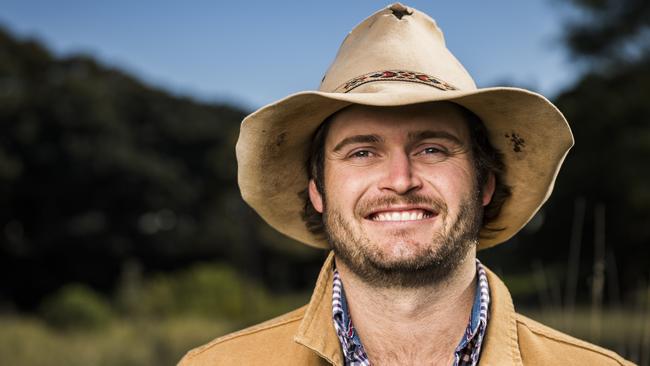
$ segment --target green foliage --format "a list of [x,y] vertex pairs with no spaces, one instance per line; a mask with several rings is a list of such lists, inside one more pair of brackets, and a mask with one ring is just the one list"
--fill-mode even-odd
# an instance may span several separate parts
[[106,366],[113,365],[126,366],[175,365],[188,350],[232,329],[223,322],[206,319],[188,317],[174,319],[150,321],[126,321],[116,320],[103,330],[78,332],[70,331],[63,333],[54,331],[37,320],[14,316],[10,317],[0,317],[0,365],[47,366],[52,365],[81,366],[91,365]]
[[231,267],[220,264],[202,263],[183,270],[142,278],[139,266],[131,262],[123,275],[120,287],[110,303],[86,287],[79,285],[67,286],[45,301],[42,307],[42,320],[20,316],[0,315],[0,365],[121,365],[174,365],[187,351],[221,335],[286,312],[307,302],[308,295],[283,295],[271,294],[255,281],[243,278]]
[[263,289],[247,283],[226,267],[220,266],[204,266],[195,267],[183,274],[175,284],[179,302],[176,305],[179,310],[208,316],[214,314],[226,318],[237,318],[248,312],[251,306],[256,307],[264,303],[267,295]]
[[[245,270],[255,270],[255,275],[261,276],[265,262],[260,261],[262,248],[258,227],[264,225],[241,199],[237,186],[234,147],[245,112],[233,106],[199,103],[152,88],[119,71],[102,66],[89,57],[79,55],[61,59],[51,56],[45,48],[33,41],[18,41],[0,29],[0,206],[0,282],[0,296],[17,302],[20,308],[33,308],[40,302],[42,294],[51,292],[65,283],[83,282],[106,293],[114,288],[126,261],[136,260],[148,273],[181,268],[199,260],[223,258]],[[18,278],[33,285],[29,290],[17,282],[1,279]]]
[[124,280],[118,292],[117,302],[125,316],[164,318],[180,316],[190,316],[215,319],[228,319],[234,323],[243,326],[277,315],[293,307],[297,307],[307,302],[307,296],[298,294],[284,295],[272,295],[263,287],[254,281],[246,279],[235,272],[233,268],[225,265],[204,263],[179,272],[155,275],[140,284]]
[[41,308],[42,317],[52,326],[62,329],[100,329],[106,327],[111,320],[112,316],[110,306],[101,296],[86,286],[76,284],[66,285],[66,286],[49,298],[45,300]]

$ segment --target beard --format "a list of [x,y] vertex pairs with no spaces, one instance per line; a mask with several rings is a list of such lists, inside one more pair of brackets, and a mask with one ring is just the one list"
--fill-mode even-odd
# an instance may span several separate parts
[[480,203],[480,192],[467,198],[460,203],[458,215],[454,218],[449,217],[447,206],[440,200],[415,194],[386,197],[359,205],[356,216],[363,217],[363,212],[369,212],[372,207],[379,207],[383,205],[403,203],[410,204],[426,204],[434,208],[438,214],[435,220],[442,220],[441,228],[426,243],[408,242],[409,231],[397,230],[392,233],[397,240],[406,241],[406,245],[417,250],[414,255],[392,258],[384,253],[378,243],[373,243],[363,229],[355,230],[353,226],[338,210],[326,207],[322,216],[328,241],[332,247],[337,260],[341,260],[349,269],[369,285],[379,288],[416,288],[442,282],[453,275],[467,256],[468,252],[477,246],[482,223],[483,207]]

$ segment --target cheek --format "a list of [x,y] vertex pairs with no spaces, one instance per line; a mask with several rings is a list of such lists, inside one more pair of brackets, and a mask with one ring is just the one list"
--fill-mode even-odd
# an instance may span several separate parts
[[426,175],[428,180],[435,190],[439,192],[448,203],[452,204],[465,198],[469,194],[474,194],[475,182],[473,167],[465,162],[455,161],[424,168],[426,172],[421,173]]
[[359,172],[358,169],[349,168],[347,169],[333,169],[326,173],[325,180],[325,184],[327,195],[327,204],[339,207],[348,207],[353,208],[370,185],[373,178],[371,172]]

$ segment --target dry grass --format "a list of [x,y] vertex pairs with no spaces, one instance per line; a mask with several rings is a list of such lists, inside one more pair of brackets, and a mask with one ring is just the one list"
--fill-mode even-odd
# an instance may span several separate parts
[[190,349],[206,342],[217,336],[232,330],[232,326],[223,322],[196,318],[184,318],[162,321],[118,321],[111,324],[105,329],[100,331],[75,331],[63,332],[53,330],[39,320],[20,317],[1,317],[0,322],[0,364],[33,366],[48,365],[96,365],[100,366],[117,365],[125,366],[134,365],[173,365]]
[[[153,320],[115,321],[103,330],[58,331],[49,327],[39,319],[15,316],[0,317],[0,365],[22,365],[26,366],[55,365],[96,365],[101,366],[118,365],[122,366],[173,365],[190,349],[241,326],[223,321],[186,316],[159,321]],[[627,358],[642,365],[650,350],[646,340],[650,324],[644,313],[623,310],[604,310],[600,316],[601,336],[599,340],[593,338],[594,334],[591,309],[579,307],[571,317],[560,310],[522,310],[524,314],[543,323],[577,337],[610,348]]]
[[624,357],[641,365],[648,364],[650,353],[650,319],[644,311],[625,309],[605,309],[595,316],[591,308],[577,308],[571,315],[560,309],[551,309],[542,310],[519,310],[523,314],[544,324],[576,337],[615,351]]

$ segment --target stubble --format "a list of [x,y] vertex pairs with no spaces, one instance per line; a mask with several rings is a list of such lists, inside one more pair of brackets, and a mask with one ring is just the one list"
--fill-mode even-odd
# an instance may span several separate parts
[[[390,259],[374,244],[362,230],[353,230],[353,225],[347,221],[340,212],[326,207],[323,217],[327,238],[335,253],[337,259],[343,262],[348,268],[369,285],[379,288],[417,288],[444,281],[454,273],[466,257],[469,251],[477,246],[482,219],[482,207],[477,194],[461,202],[457,216],[453,218],[449,217],[446,205],[438,200],[416,195],[401,196],[398,201],[411,204],[418,203],[425,203],[438,210],[438,218],[443,219],[443,225],[432,237],[429,242],[411,244],[418,252],[418,256],[406,256],[400,259]],[[393,233],[401,240],[408,240],[409,231]],[[366,204],[377,207],[388,200],[397,201],[396,197],[382,200]]]

